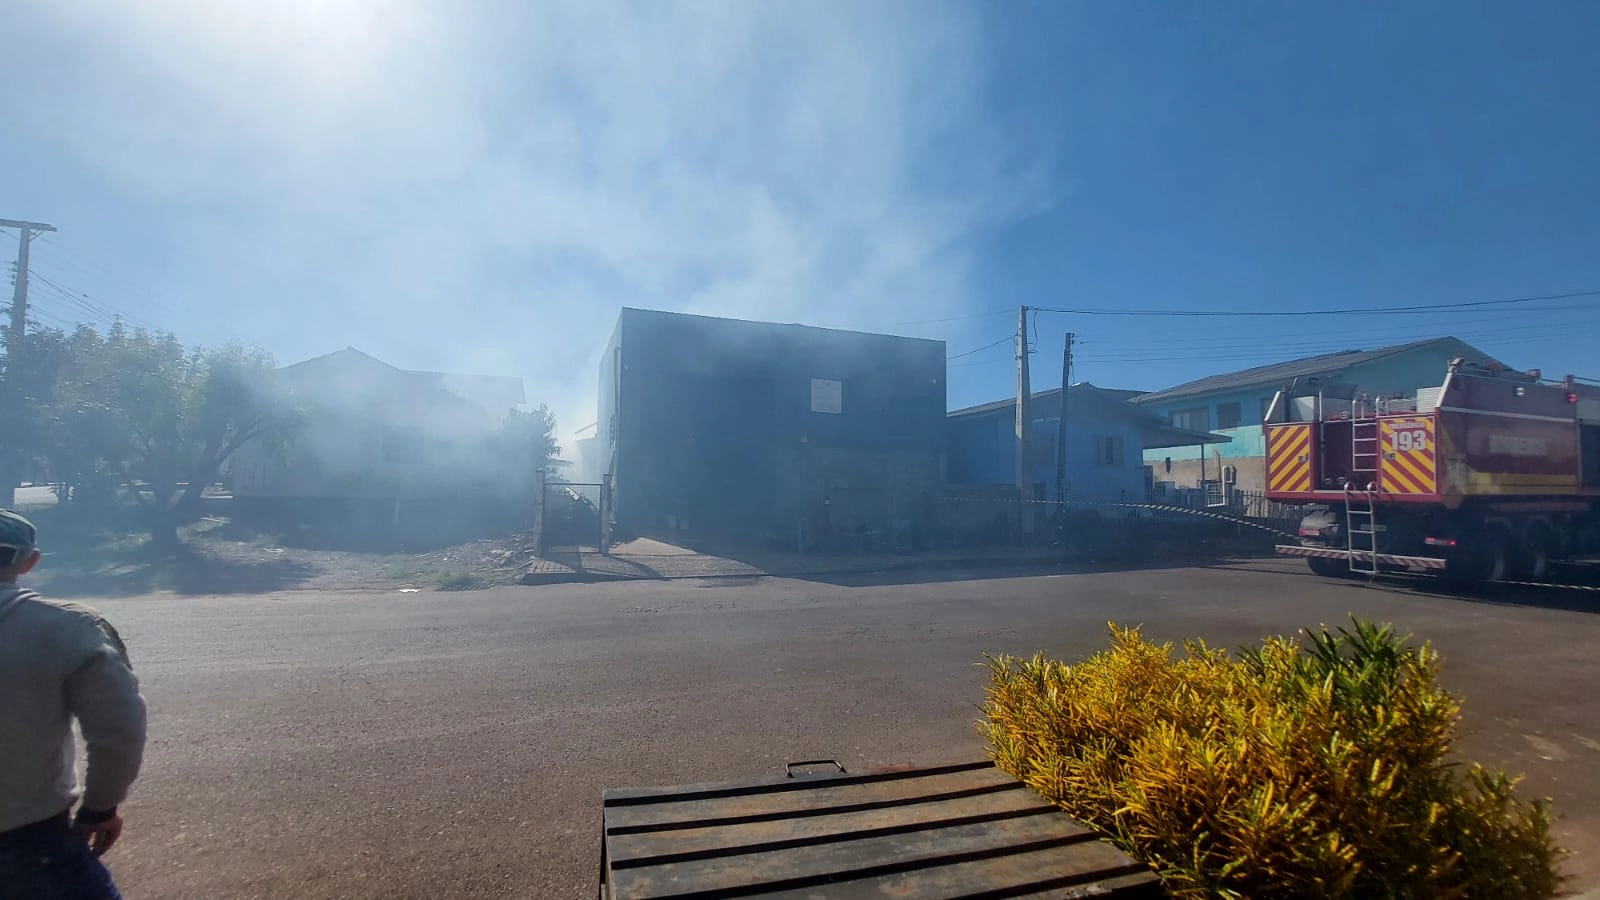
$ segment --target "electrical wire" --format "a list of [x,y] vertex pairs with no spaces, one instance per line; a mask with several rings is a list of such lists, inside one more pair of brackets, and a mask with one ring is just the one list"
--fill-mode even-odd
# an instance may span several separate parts
[[[72,270],[77,276],[98,283],[105,293],[132,298],[153,309],[171,311],[171,307],[164,303],[154,301],[149,294],[130,288],[125,281],[119,280],[107,270],[68,248],[55,238],[40,234],[35,239],[44,251],[42,255],[51,265],[58,265]],[[142,321],[126,313],[120,313],[123,317],[133,321]],[[156,327],[145,322],[148,327]]]
[[[1243,352],[1230,352],[1217,355],[1186,355],[1182,357],[1181,362],[1222,361],[1235,361],[1246,362],[1254,360],[1265,360],[1262,365],[1290,362],[1295,360],[1284,360],[1281,355],[1281,349],[1269,345],[1259,353]],[[1087,355],[1082,358],[1084,363],[1127,363],[1150,362],[1174,362],[1174,357],[1168,354],[1155,356],[1099,356]],[[1518,346],[1531,343],[1543,343],[1549,341],[1550,335],[1529,335],[1520,337],[1511,337],[1497,342],[1504,346]]]
[[[1085,340],[1086,349],[1083,355],[1087,358],[1113,359],[1123,357],[1145,358],[1157,353],[1188,355],[1193,352],[1216,353],[1241,353],[1266,349],[1274,354],[1301,353],[1310,356],[1354,352],[1341,338],[1296,340],[1263,337],[1256,340],[1192,340],[1172,342],[1126,343]],[[1520,325],[1455,331],[1451,336],[1464,340],[1480,340],[1499,343],[1513,337],[1554,338],[1571,332],[1578,324],[1563,326],[1550,323],[1532,323]],[[1439,337],[1435,331],[1421,334],[1386,333],[1385,338],[1390,345],[1420,342]]]
[[28,309],[28,318],[33,319],[36,324],[41,320],[52,322],[58,327],[68,330],[73,329],[77,327],[77,323],[71,322],[48,311],[41,310],[37,308]]
[[1446,310],[1511,305],[1600,295],[1600,288],[1564,293],[1505,299],[1419,305],[1321,310],[1171,310],[1135,309],[1118,310],[1106,309],[1037,307],[1033,309],[1059,314],[1136,317],[1291,317],[1392,314],[1417,314]]
[[933,319],[893,322],[880,322],[880,326],[889,327],[931,324],[937,324],[976,319],[1014,312],[1014,309],[999,309],[985,312]]
[[97,319],[104,318],[111,318],[108,314],[81,298],[66,292],[50,284],[36,284],[34,297],[39,298],[50,297],[73,307],[79,312],[90,315]]
[[981,347],[951,356],[946,357],[946,361],[958,360],[998,346],[1004,343],[1015,343],[1015,337],[1008,334],[1008,336]]
[[58,295],[71,300],[76,304],[97,315],[111,318],[123,314],[90,299],[86,293],[80,293],[63,286],[42,273],[36,272],[31,272],[30,277],[55,291]]
[[61,285],[42,273],[30,272],[30,278],[36,279],[55,291],[60,296],[97,318],[109,321],[119,318],[150,328],[157,328],[153,324],[137,316],[93,300],[86,294],[79,294]]

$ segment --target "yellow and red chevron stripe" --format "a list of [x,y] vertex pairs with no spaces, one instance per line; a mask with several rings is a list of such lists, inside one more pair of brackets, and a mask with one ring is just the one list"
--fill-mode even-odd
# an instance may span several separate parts
[[1383,492],[1394,494],[1433,494],[1437,492],[1435,435],[1434,420],[1430,417],[1380,420],[1380,440],[1382,457],[1380,487]]
[[1267,437],[1268,489],[1274,492],[1306,492],[1312,490],[1311,453],[1312,426],[1308,424],[1270,426]]

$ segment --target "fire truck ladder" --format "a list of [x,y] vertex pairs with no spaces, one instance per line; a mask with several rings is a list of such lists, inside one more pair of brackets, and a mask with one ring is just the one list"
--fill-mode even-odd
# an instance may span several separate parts
[[1351,486],[1358,491],[1373,491],[1377,489],[1381,454],[1381,443],[1378,418],[1372,417],[1352,419],[1351,439],[1352,459],[1349,481]]
[[1347,542],[1349,571],[1356,574],[1374,575],[1378,573],[1378,530],[1374,492],[1352,490],[1347,486],[1344,492],[1346,514],[1345,527]]
[[1351,443],[1352,456],[1350,477],[1344,491],[1349,571],[1356,574],[1377,575],[1378,528],[1374,499],[1379,479],[1381,444],[1378,420],[1375,416],[1352,418]]

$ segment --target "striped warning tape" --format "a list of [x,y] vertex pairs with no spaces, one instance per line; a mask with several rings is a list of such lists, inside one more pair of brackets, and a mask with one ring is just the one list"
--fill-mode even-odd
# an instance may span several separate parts
[[1254,528],[1298,540],[1298,535],[1245,518],[1217,513],[1191,507],[1157,504],[1143,504],[1120,502],[1077,500],[1032,500],[1028,501],[985,498],[946,497],[940,502],[962,502],[996,504],[1024,504],[1055,507],[1064,506],[1070,507],[1115,508],[1169,512],[1216,520]]
[[1514,581],[1496,582],[1499,584],[1516,586],[1567,590],[1600,593],[1600,586],[1590,585],[1582,585],[1555,583],[1541,583]]
[[[1036,505],[1079,507],[1103,507],[1170,512],[1217,520],[1258,529],[1299,541],[1299,535],[1244,518],[1220,514],[1188,507],[1158,504],[1141,504],[1097,501],[1067,500],[998,501],[986,498],[972,498],[948,497],[944,501],[984,503],[1025,503]],[[1570,584],[1505,581],[1496,584],[1513,586],[1556,589],[1600,593],[1600,586]]]

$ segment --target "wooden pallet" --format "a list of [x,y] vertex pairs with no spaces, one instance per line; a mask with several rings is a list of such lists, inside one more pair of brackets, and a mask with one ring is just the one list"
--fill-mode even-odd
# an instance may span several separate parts
[[847,898],[862,897],[995,898],[1162,897],[1159,882],[1146,866],[1137,863],[988,762],[857,774],[787,775],[748,783],[605,791],[600,894],[602,900],[661,900],[665,898]]

